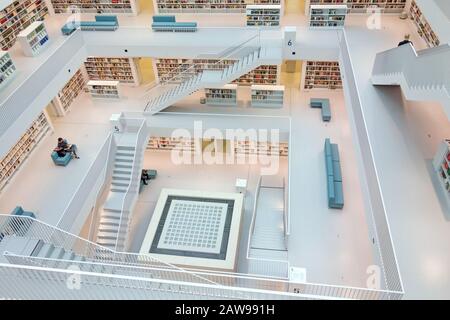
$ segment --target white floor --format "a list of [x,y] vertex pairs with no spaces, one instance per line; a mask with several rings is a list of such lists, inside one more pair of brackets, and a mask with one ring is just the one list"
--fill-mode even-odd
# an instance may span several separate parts
[[[413,33],[409,23],[399,23],[396,19],[389,22],[386,17],[382,30],[369,31],[356,28],[347,28],[348,41],[358,88],[361,94],[362,104],[385,204],[405,290],[405,298],[414,299],[448,299],[450,295],[450,222],[446,219],[432,183],[428,169],[429,159],[433,156],[439,141],[450,136],[450,128],[448,120],[441,107],[433,103],[403,102],[400,89],[396,87],[373,87],[370,82],[370,73],[376,53],[394,47],[405,33]],[[417,48],[421,41],[412,39]]]

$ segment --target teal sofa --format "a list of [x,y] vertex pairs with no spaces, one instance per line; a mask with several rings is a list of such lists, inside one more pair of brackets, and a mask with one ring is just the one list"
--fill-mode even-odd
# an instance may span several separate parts
[[331,111],[329,99],[325,99],[311,98],[310,100],[310,104],[311,108],[319,108],[321,109],[322,119],[324,121],[330,121],[331,119]]
[[27,232],[31,225],[34,220],[26,219],[19,219],[15,217],[28,217],[35,218],[35,214],[32,212],[26,211],[20,206],[16,206],[13,210],[5,223],[0,227],[0,242],[5,235],[11,234],[15,234],[19,236],[24,236]]
[[328,137],[325,141],[324,150],[327,179],[327,183],[328,203],[329,208],[342,209],[344,205],[344,200],[342,179],[342,175],[340,163],[339,149],[337,144],[332,144]]
[[70,22],[65,24],[61,29],[62,33],[65,35],[69,35],[73,32],[79,27],[82,31],[115,31],[119,26],[117,16],[113,15],[95,15],[95,21],[90,21]]
[[57,153],[58,152],[53,151],[51,155],[52,160],[53,160],[56,165],[65,166],[70,162],[72,158],[72,154],[69,152],[68,151],[64,157],[59,157]]
[[171,15],[159,15],[157,16],[153,16],[152,28],[154,31],[173,32],[193,32],[197,31],[197,22],[176,22],[175,16]]

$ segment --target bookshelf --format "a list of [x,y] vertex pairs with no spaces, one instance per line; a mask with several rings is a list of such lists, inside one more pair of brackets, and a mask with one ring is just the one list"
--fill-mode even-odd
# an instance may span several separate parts
[[280,24],[281,5],[247,5],[246,11],[247,21],[247,26],[251,26],[260,27],[260,26],[273,27],[279,26]]
[[353,14],[363,13],[367,13],[368,9],[375,8],[379,9],[381,13],[401,13],[405,8],[408,0],[309,0],[311,5],[347,5],[348,13]]
[[124,84],[138,86],[141,80],[140,75],[136,66],[137,63],[135,58],[127,58],[105,57],[88,57],[85,63],[85,67],[89,80],[102,80],[119,81]]
[[[174,59],[160,58],[155,60],[156,78],[162,81],[173,80],[173,82],[178,82],[184,79],[174,77],[179,73],[183,71],[185,75],[192,75],[203,70],[223,69],[235,62],[232,60],[228,60],[220,61],[216,59]],[[277,84],[279,80],[279,66],[275,65],[262,65],[237,79],[232,82],[234,84],[244,85],[261,84]],[[197,67],[189,69],[194,63]]]
[[211,105],[228,105],[237,106],[237,84],[228,84],[221,87],[209,88],[205,88],[206,104]]
[[283,107],[283,102],[285,86],[259,85],[251,85],[251,103],[252,107],[281,108]]
[[432,163],[436,173],[438,176],[439,184],[443,190],[443,194],[446,200],[448,205],[450,206],[450,140],[446,139],[446,140],[442,141],[438,148],[438,150],[434,158]]
[[29,0],[19,0],[13,2],[5,7],[0,12],[0,43],[3,50],[7,50],[13,46],[19,33],[30,25],[33,21],[42,21],[48,13],[48,8],[45,2],[40,0],[35,1]]
[[11,58],[10,54],[6,51],[1,51],[0,54],[0,88],[7,84],[14,76],[16,71],[16,68]]
[[303,63],[302,77],[302,81],[301,88],[308,90],[315,89],[342,89],[342,82],[340,72],[339,63],[334,61],[306,61],[306,63]]
[[147,145],[147,149],[158,150],[176,150],[192,152],[196,152],[195,143],[195,139],[191,138],[185,138],[179,137],[179,138],[159,136],[151,136]]
[[56,14],[67,13],[74,13],[79,12],[84,13],[107,14],[120,14],[137,15],[139,12],[139,4],[138,0],[51,0],[51,3]]
[[57,96],[53,100],[53,102],[56,106],[56,112],[58,116],[63,116],[68,112],[70,107],[72,103],[75,99],[83,90],[86,84],[86,80],[80,68],[74,75],[59,92]]
[[17,39],[23,51],[24,55],[32,57],[40,54],[47,46],[49,42],[49,36],[46,29],[43,21],[35,21],[17,35]]
[[87,87],[92,98],[113,99],[119,99],[121,95],[120,92],[120,86],[119,88],[120,82],[118,81],[107,81],[91,80],[87,82]]
[[313,5],[311,6],[309,22],[310,27],[319,27],[324,28],[343,27],[345,23],[345,20],[347,12],[347,5]]
[[166,13],[239,13],[237,14],[246,13],[246,5],[280,5],[282,0],[188,0],[153,0],[155,11],[161,14]]
[[288,156],[288,142],[271,143],[266,141],[264,142],[260,141],[244,140],[236,140],[234,143],[234,150],[235,154],[240,155],[257,155],[280,156]]
[[434,47],[440,45],[440,41],[438,37],[433,30],[420,9],[417,4],[415,0],[413,0],[410,7],[410,18],[413,22],[417,29],[418,33],[421,37],[426,43],[428,47]]
[[49,120],[45,112],[42,112],[17,142],[9,151],[4,158],[0,160],[0,190],[2,190],[19,170],[29,156],[51,128]]

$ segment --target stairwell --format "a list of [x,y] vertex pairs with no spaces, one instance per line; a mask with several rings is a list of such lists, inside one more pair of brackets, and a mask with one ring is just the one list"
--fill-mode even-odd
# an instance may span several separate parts
[[[177,84],[172,84],[168,83],[159,85],[154,91],[155,95],[147,104],[145,111],[154,114],[163,110],[178,101],[200,89],[210,86],[222,86],[236,79],[262,65],[267,64],[277,64],[281,63],[281,51],[274,48],[254,47],[248,48],[240,48],[239,51],[242,56],[233,63],[224,69],[214,70],[201,70],[194,75],[190,76],[179,74],[175,78],[184,80]],[[195,70],[204,66],[190,67]]]
[[447,44],[437,47],[416,51],[412,45],[407,44],[377,54],[372,73],[372,84],[377,85],[395,85],[400,86],[406,99],[418,101],[435,101],[441,103],[449,119],[450,119],[450,46]]

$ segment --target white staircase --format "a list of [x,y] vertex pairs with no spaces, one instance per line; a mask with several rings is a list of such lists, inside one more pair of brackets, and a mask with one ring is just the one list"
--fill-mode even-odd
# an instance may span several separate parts
[[110,190],[106,200],[101,210],[99,225],[98,227],[96,241],[100,245],[115,250],[119,251],[124,249],[126,245],[127,234],[132,212],[138,195],[143,158],[146,145],[147,132],[147,128],[144,122],[139,132],[127,132],[120,135],[118,139]]
[[385,51],[377,54],[371,78],[374,85],[400,85],[407,100],[428,101],[436,101],[441,103],[449,119],[450,119],[450,47],[448,44],[433,48],[416,51],[413,46],[408,44]]
[[[253,47],[249,48],[240,49],[240,53],[244,52],[242,56],[226,68],[217,70],[201,70],[197,73],[193,75],[189,75],[181,73],[173,78],[184,79],[178,84],[165,83],[155,88],[155,96],[147,104],[145,111],[154,114],[161,111],[176,102],[202,88],[210,86],[222,86],[253,70],[261,65],[274,63],[274,59],[278,64],[281,57],[281,51],[274,48]],[[192,70],[197,70],[205,66],[202,65],[189,68]]]

